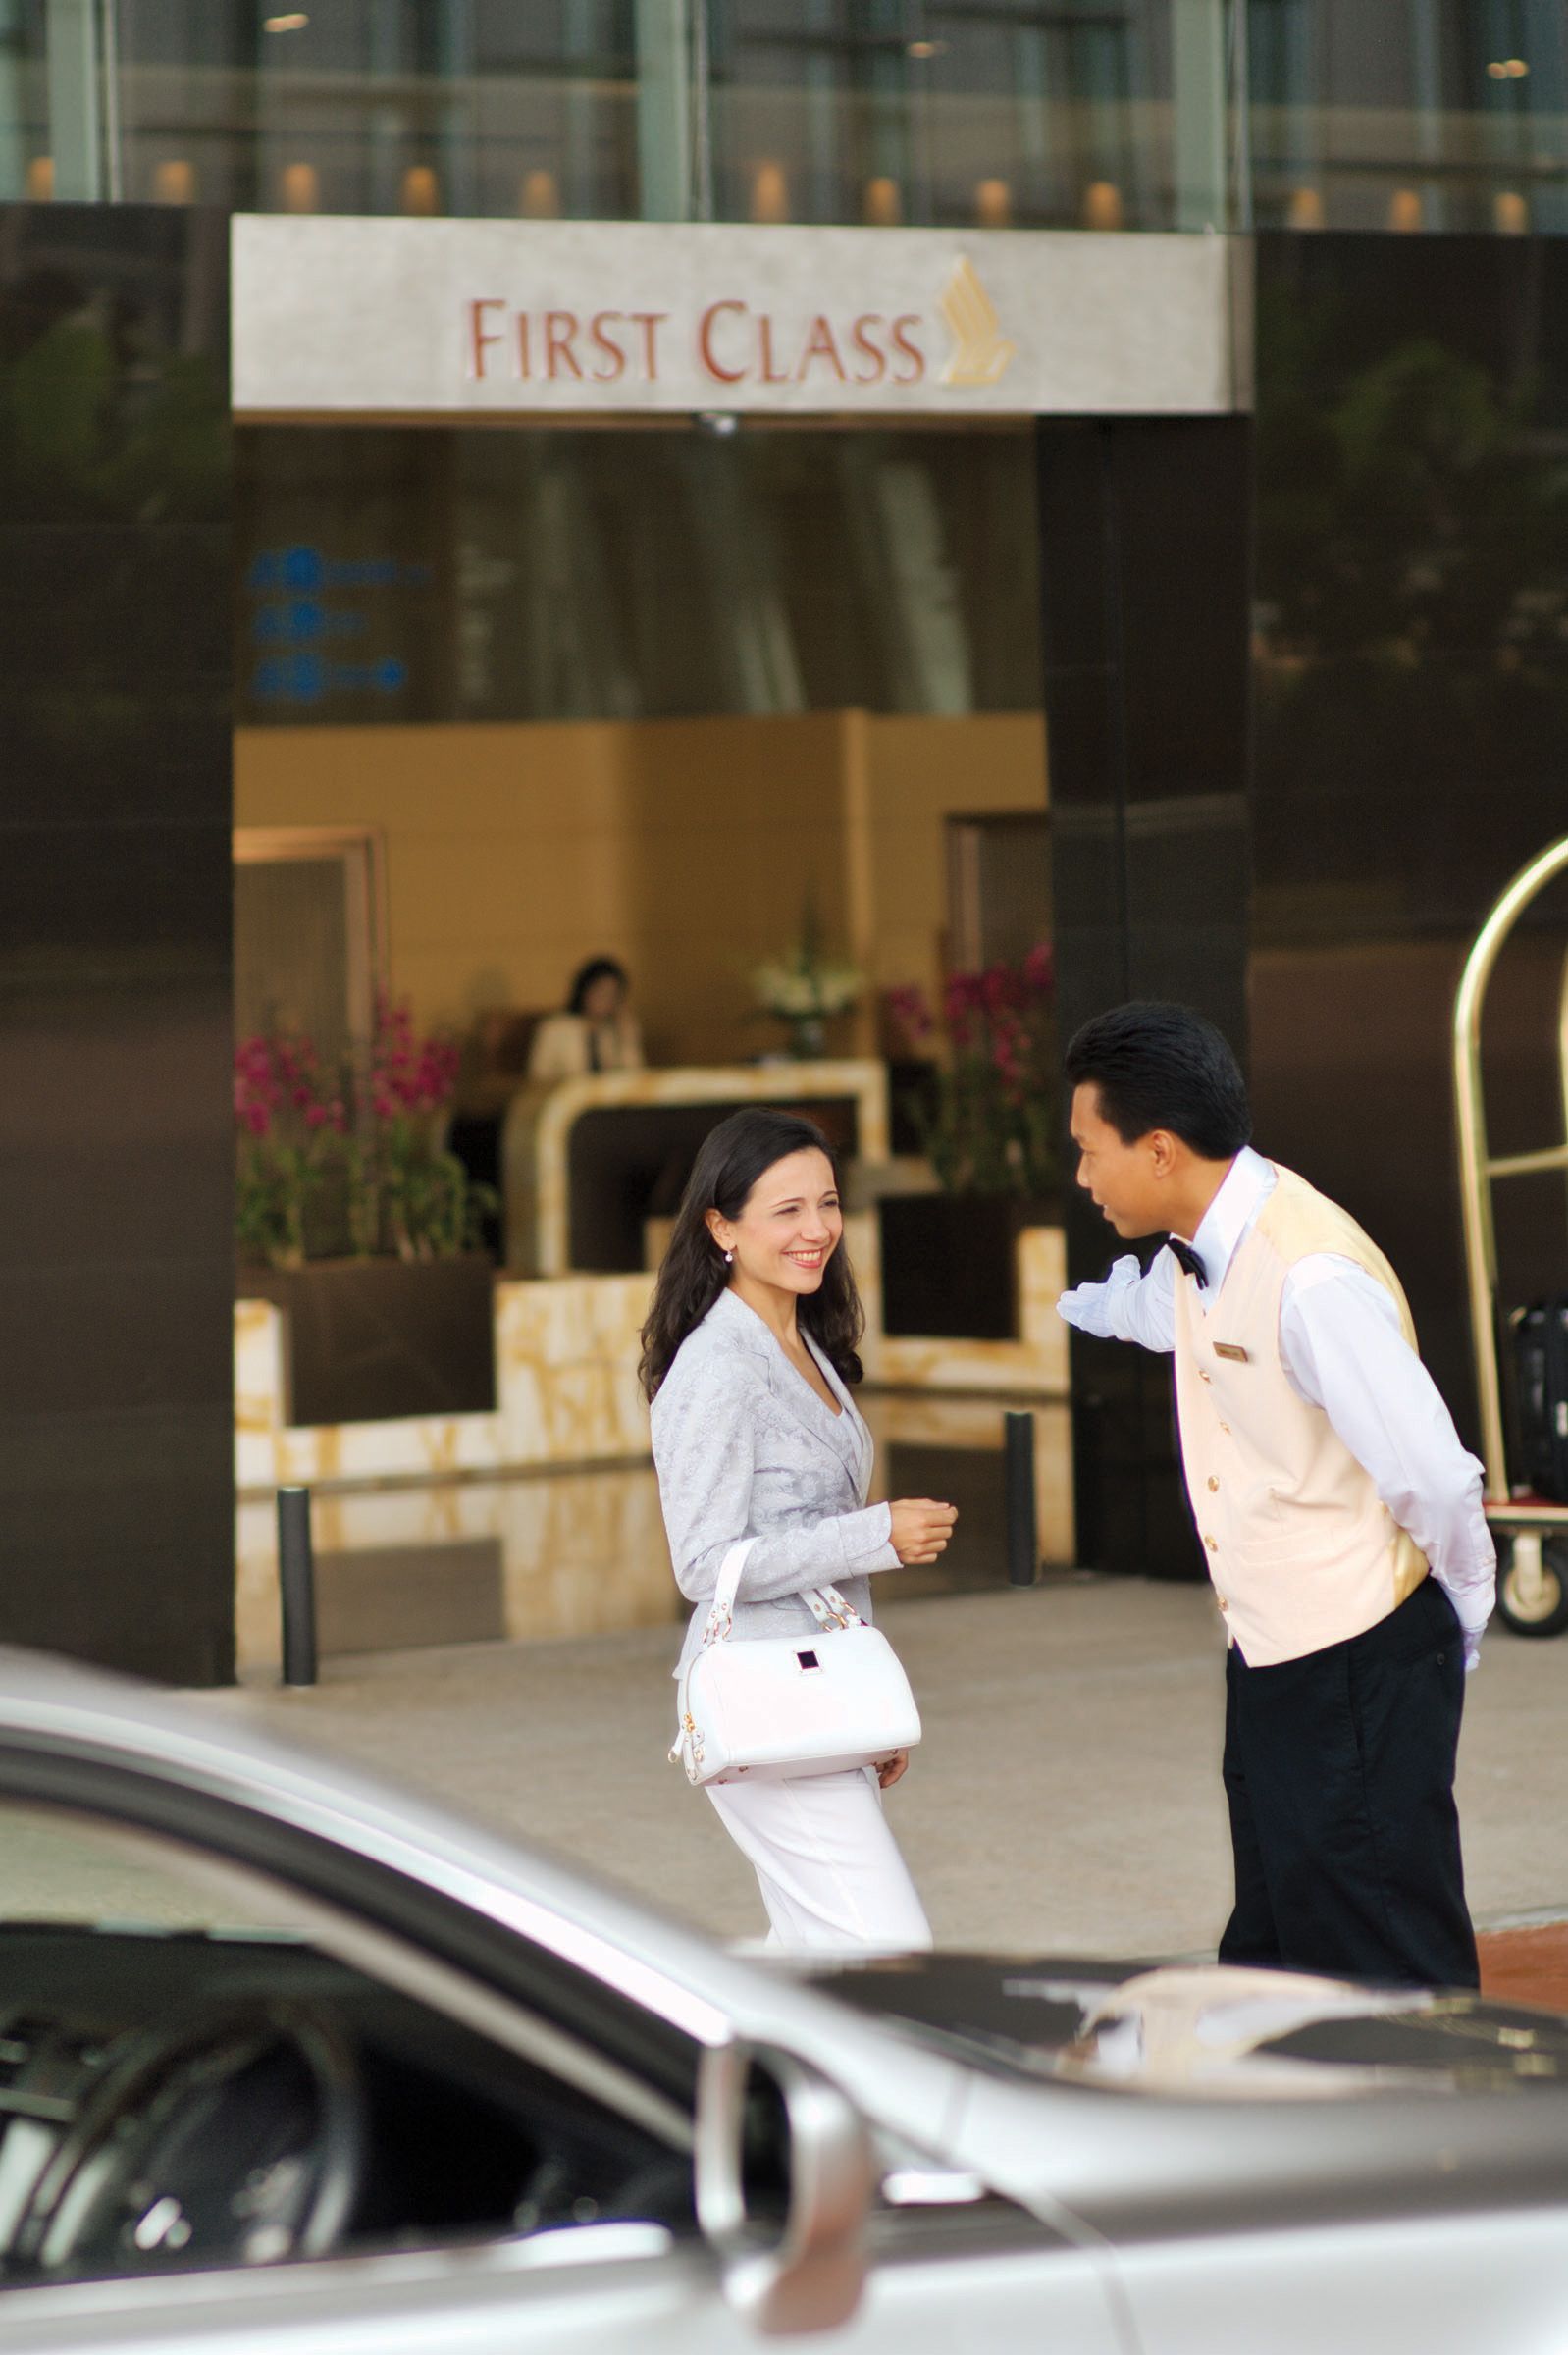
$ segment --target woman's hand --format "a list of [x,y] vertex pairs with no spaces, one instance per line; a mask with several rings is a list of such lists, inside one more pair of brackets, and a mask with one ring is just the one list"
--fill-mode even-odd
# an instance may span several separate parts
[[933,1562],[947,1546],[957,1516],[957,1509],[949,1504],[928,1499],[902,1499],[891,1503],[890,1542],[902,1564],[910,1565]]
[[876,1770],[880,1788],[886,1790],[901,1779],[908,1770],[909,1754],[907,1750],[899,1750],[887,1758],[877,1763]]

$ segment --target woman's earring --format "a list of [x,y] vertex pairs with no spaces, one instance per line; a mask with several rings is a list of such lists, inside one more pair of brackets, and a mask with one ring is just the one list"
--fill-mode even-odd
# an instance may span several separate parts
[[732,1265],[734,1260],[734,1253],[733,1249],[726,1249],[722,1255],[726,1265]]

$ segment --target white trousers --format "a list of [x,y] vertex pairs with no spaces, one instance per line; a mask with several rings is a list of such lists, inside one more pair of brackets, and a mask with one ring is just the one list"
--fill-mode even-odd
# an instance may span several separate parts
[[755,1867],[770,1924],[769,1946],[795,1950],[905,1952],[929,1949],[933,1938],[914,1884],[884,1815],[875,1770],[870,1767],[824,1775],[706,1786],[707,1794],[730,1835]]

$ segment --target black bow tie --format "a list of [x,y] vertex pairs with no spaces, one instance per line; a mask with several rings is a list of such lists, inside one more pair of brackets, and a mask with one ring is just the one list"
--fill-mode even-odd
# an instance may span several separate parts
[[1189,1244],[1174,1235],[1167,1237],[1167,1246],[1183,1272],[1195,1278],[1201,1289],[1207,1288],[1208,1275],[1202,1258]]

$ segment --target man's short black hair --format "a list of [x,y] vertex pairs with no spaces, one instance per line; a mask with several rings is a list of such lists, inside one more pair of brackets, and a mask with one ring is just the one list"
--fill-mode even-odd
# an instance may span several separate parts
[[1127,1144],[1157,1128],[1170,1130],[1205,1160],[1231,1160],[1251,1139],[1251,1117],[1245,1084],[1235,1057],[1222,1033],[1202,1016],[1177,1004],[1134,1001],[1091,1020],[1073,1036],[1065,1058],[1069,1086],[1095,1085],[1102,1117]]

